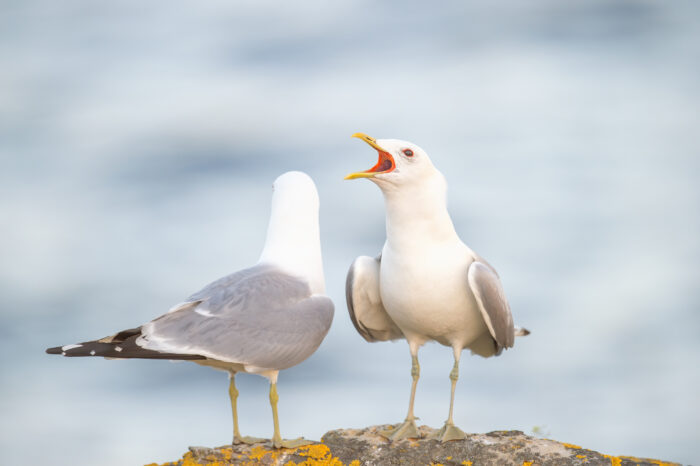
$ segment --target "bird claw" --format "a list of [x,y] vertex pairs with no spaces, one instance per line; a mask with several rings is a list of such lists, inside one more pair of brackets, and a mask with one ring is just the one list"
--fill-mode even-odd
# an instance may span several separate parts
[[411,419],[407,419],[401,424],[395,427],[379,432],[383,437],[393,441],[414,438],[420,438],[421,436],[415,422],[416,417]]
[[444,426],[439,430],[430,436],[431,439],[439,440],[444,443],[448,441],[457,440],[462,440],[466,438],[466,433],[464,432],[452,423],[446,422]]

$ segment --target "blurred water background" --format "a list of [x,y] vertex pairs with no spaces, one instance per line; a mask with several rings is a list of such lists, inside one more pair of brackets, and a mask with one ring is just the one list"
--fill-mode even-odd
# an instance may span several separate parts
[[[656,457],[694,464],[700,463],[700,269],[700,123],[700,5],[691,1],[613,0],[466,2],[187,2],[5,0],[0,3],[0,344],[0,446],[4,464],[125,465],[177,459],[188,445],[223,445],[231,436],[226,374],[187,363],[62,359],[45,355],[43,348],[98,337],[148,321],[213,279],[257,262],[268,220],[271,181],[287,169],[305,170],[316,180],[321,198],[321,229],[328,292],[337,305],[334,325],[319,351],[306,362],[281,374],[279,385],[282,434],[315,438],[334,428],[397,422],[404,418],[410,385],[410,358],[405,342],[368,344],[354,330],[345,310],[344,275],[356,255],[378,253],[384,241],[384,208],[379,190],[367,181],[343,182],[344,174],[372,166],[377,155],[350,135],[359,130],[376,137],[408,139],[424,147],[448,179],[450,212],[463,240],[499,269],[517,322],[534,333],[498,358],[463,357],[457,393],[456,423],[471,432],[518,428],[607,453]],[[420,352],[422,374],[415,407],[421,421],[438,428],[447,416],[451,350],[431,343]],[[241,427],[245,435],[270,436],[271,422],[266,382],[261,377],[239,376]]]

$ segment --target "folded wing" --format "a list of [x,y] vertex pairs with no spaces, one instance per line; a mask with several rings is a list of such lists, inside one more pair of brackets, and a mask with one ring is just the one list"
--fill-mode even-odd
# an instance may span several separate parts
[[173,308],[167,313],[140,327],[122,331],[114,335],[97,340],[48,349],[48,353],[69,356],[99,356],[111,358],[135,358],[201,360],[207,358],[275,370],[284,369],[299,363],[311,355],[318,347],[329,330],[333,317],[334,307],[329,297],[311,294],[308,283],[269,265],[257,265],[222,278],[210,284]]
[[352,321],[359,334],[369,342],[384,341],[404,338],[403,334],[386,312],[382,303],[380,294],[379,283],[381,256],[375,259],[367,256],[360,256],[354,261],[349,270],[346,282],[346,296],[348,310]]
[[479,261],[475,261],[468,268],[468,285],[473,293],[490,334],[496,344],[496,354],[500,354],[503,348],[513,347],[515,333],[512,315],[499,278],[495,271],[489,266]]
[[308,283],[269,265],[258,265],[223,278],[209,285],[189,298],[190,305],[185,304],[142,326],[142,334],[137,343],[145,348],[157,351],[202,355],[212,359],[278,370],[287,368],[299,363],[310,356],[318,347],[330,328],[334,310],[332,302],[327,296],[311,295]]

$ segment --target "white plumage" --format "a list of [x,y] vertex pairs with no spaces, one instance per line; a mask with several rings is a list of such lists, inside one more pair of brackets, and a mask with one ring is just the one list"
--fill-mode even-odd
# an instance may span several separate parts
[[241,436],[238,428],[236,372],[257,373],[270,379],[270,399],[273,415],[274,432],[272,442],[275,447],[290,447],[311,443],[303,439],[287,441],[281,439],[278,420],[276,383],[279,371],[300,363],[316,351],[330,328],[334,311],[333,302],[326,296],[322,264],[318,218],[319,200],[315,185],[309,176],[300,172],[287,172],[274,181],[271,215],[264,248],[257,264],[214,281],[155,319],[139,327],[122,331],[99,340],[47,349],[48,353],[69,356],[98,356],[117,359],[139,358],[185,360],[227,371],[230,375],[229,391],[234,421],[234,443],[264,440]]
[[407,339],[413,360],[413,383],[407,419],[403,424],[384,434],[394,439],[418,436],[413,411],[416,384],[419,376],[418,350],[426,341],[436,341],[453,349],[455,363],[452,373],[452,395],[448,420],[438,435],[443,441],[464,438],[464,433],[453,425],[454,389],[458,375],[459,358],[464,347],[485,357],[501,354],[502,349],[513,346],[515,331],[510,310],[497,273],[490,265],[461,241],[454,228],[446,206],[446,181],[422,149],[409,142],[397,140],[376,140],[359,132],[354,136],[362,139],[378,151],[379,159],[373,169],[348,175],[347,179],[368,178],[380,187],[385,198],[387,239],[380,256],[375,259],[365,256],[358,257],[349,270],[346,291],[349,311],[359,333],[370,342],[401,338]]

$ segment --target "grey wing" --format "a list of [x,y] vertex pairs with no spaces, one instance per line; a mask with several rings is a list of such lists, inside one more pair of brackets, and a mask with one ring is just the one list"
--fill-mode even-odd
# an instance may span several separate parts
[[369,342],[393,340],[403,338],[403,334],[387,313],[382,303],[379,288],[379,278],[381,257],[375,259],[367,256],[360,256],[354,261],[349,270],[346,281],[346,296],[348,310],[352,321],[359,334]]
[[468,268],[468,283],[476,299],[479,308],[490,333],[496,344],[496,354],[500,353],[502,349],[512,347],[514,343],[514,326],[511,312],[498,276],[492,268],[479,261],[474,261]]
[[189,354],[198,354],[217,360],[237,363],[269,369],[284,369],[299,363],[310,356],[318,347],[329,330],[333,315],[333,304],[329,297],[311,294],[307,283],[270,266],[256,266],[213,283],[189,298],[195,299],[144,325],[139,344],[148,349]]

